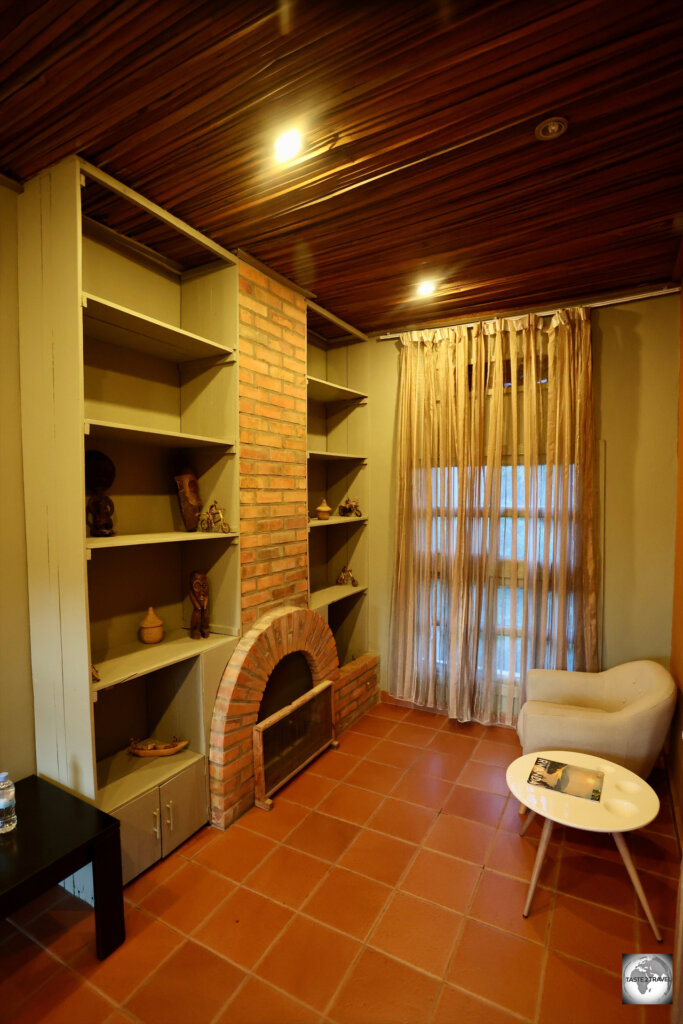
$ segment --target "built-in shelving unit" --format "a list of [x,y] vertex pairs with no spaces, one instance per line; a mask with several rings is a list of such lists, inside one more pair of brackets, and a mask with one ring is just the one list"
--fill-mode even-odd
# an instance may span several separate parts
[[[309,331],[308,360],[308,458],[310,607],[324,616],[333,631],[342,665],[367,649],[367,619],[368,539],[369,521],[367,505],[369,490],[366,479],[366,456],[363,449],[367,441],[367,352],[362,344],[328,344]],[[348,497],[359,500],[362,516],[343,516],[338,513],[339,505]],[[324,496],[332,509],[329,519],[316,519],[316,509]],[[358,585],[336,583],[343,569],[350,569]],[[327,314],[316,305],[314,314],[318,320]]]
[[[125,878],[132,878],[208,820],[207,725],[221,674],[238,640],[240,623],[237,404],[238,273],[236,257],[97,169],[73,156],[28,182],[20,199],[20,275],[22,392],[29,577],[38,771],[121,818]],[[115,465],[115,478],[106,493],[113,503],[113,535],[92,537],[86,517],[85,453],[99,450]],[[226,511],[227,532],[188,532],[182,519],[174,477],[189,467],[196,475],[203,508],[214,502]],[[107,192],[108,217],[125,224],[131,204],[149,218],[153,248],[86,217],[91,189]],[[209,637],[191,638],[190,574],[205,573],[209,588]],[[131,737],[169,741],[174,734],[190,742],[182,754],[154,759],[133,757],[127,749]],[[162,617],[165,635],[158,644],[142,644],[137,631],[149,605]]]

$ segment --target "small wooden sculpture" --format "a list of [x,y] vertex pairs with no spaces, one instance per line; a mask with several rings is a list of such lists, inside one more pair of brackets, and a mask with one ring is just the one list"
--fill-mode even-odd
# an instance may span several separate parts
[[134,739],[129,740],[128,752],[133,755],[139,757],[150,757],[169,756],[177,753],[186,748],[189,744],[189,740],[179,740],[175,735],[170,743],[161,743],[154,740],[138,741]]
[[354,587],[358,587],[358,582],[353,575],[351,569],[344,565],[336,580],[336,585],[351,585]]
[[344,502],[341,503],[338,511],[340,516],[348,517],[352,516],[361,517],[363,512],[360,509],[358,500],[347,497]]
[[152,644],[159,643],[163,637],[163,621],[155,613],[153,607],[150,606],[145,616],[139,625],[139,634],[141,642],[148,644]]
[[105,537],[114,535],[113,522],[114,504],[112,500],[105,492],[111,487],[116,475],[116,471],[113,463],[110,458],[100,451],[88,450],[85,454],[85,476],[86,488],[90,494],[86,506],[86,517],[91,537]]
[[178,497],[182,519],[187,532],[196,532],[199,523],[201,504],[197,479],[192,469],[186,467],[174,477],[178,490]]
[[193,571],[190,576],[190,598],[193,608],[190,625],[190,636],[194,639],[205,638],[209,637],[209,623],[208,602],[209,598],[207,577],[203,572]]
[[320,505],[316,509],[316,515],[319,520],[325,520],[329,519],[332,509],[328,504],[325,497],[323,498]]

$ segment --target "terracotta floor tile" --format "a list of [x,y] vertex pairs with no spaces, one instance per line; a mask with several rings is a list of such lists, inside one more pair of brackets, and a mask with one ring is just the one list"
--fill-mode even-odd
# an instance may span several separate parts
[[217,1020],[215,1024],[318,1024],[320,1015],[273,988],[262,980],[251,976],[240,989]]
[[3,1018],[12,1024],[102,1024],[112,1013],[112,1004],[89,985],[65,968],[61,969],[51,977],[48,984],[42,985],[39,989],[30,991],[28,998],[11,1018]]
[[159,861],[124,887],[124,897],[133,904],[139,904],[157,885],[171,877],[173,873],[182,867],[186,859],[176,851],[168,857]]
[[517,733],[515,729],[501,726],[487,726],[485,729],[485,738],[491,741],[505,744],[510,746],[517,751],[516,756],[520,756],[522,752],[521,745]]
[[380,702],[371,709],[364,717],[375,717],[384,718],[396,722],[404,720],[408,714],[413,713],[408,709],[384,702]]
[[[678,885],[677,880],[654,874],[638,869],[638,875],[656,923],[661,927],[674,929],[675,928]],[[635,901],[637,917],[645,919],[645,914],[637,897]]]
[[70,966],[81,975],[116,1002],[123,1003],[138,985],[142,983],[183,941],[182,936],[165,924],[139,909],[131,907],[126,914],[126,941],[103,961],[97,959],[94,944],[89,945],[71,959]]
[[449,814],[441,813],[424,841],[425,847],[480,865],[484,865],[486,854],[491,845],[493,837],[497,835],[496,830],[486,825],[461,818]]
[[254,807],[239,819],[239,824],[259,834],[264,835],[276,841],[282,841],[303,820],[308,810],[299,804],[286,800],[282,800],[275,796],[272,809],[268,811]]
[[361,873],[378,881],[392,885],[396,884],[417,850],[417,846],[369,829],[363,829],[339,860],[339,865]]
[[637,1007],[621,1004],[621,979],[583,962],[566,957],[552,950],[548,955],[540,1007],[539,1024],[574,1024],[591,1021],[613,1024],[623,1021],[632,1024],[638,1019]]
[[381,805],[368,822],[368,827],[380,831],[409,842],[420,843],[431,827],[438,814],[435,810],[409,803],[389,797]]
[[172,1021],[190,1021],[194,1024],[208,1024],[227,1001],[244,978],[243,972],[212,952],[188,939],[151,977],[147,982],[133,994],[124,1007],[147,1024],[168,1024]]
[[194,938],[199,942],[247,969],[251,969],[262,956],[292,917],[293,911],[259,894],[240,888],[221,904],[196,932]]
[[591,904],[558,893],[553,911],[549,942],[549,948],[587,962],[596,967],[601,967],[614,973],[621,974],[622,954],[638,950],[636,926],[636,918]]
[[519,1017],[514,1017],[505,1011],[450,986],[446,985],[443,989],[431,1024],[479,1024],[512,1024],[519,1021]]
[[463,769],[458,780],[459,785],[469,786],[505,797],[510,793],[505,778],[505,769],[496,765],[492,765],[470,760]]
[[463,916],[402,892],[396,892],[370,937],[369,945],[389,955],[409,963],[414,967],[441,978],[445,972],[462,920]]
[[528,918],[522,917],[529,889],[528,882],[496,873],[488,869],[483,872],[468,912],[473,918],[513,933],[530,940],[545,944],[550,923],[550,917],[553,901],[553,893],[539,886],[536,890]]
[[223,834],[223,830],[210,825],[206,825],[200,829],[180,846],[177,851],[179,854],[189,859],[193,858],[214,840]]
[[635,913],[635,893],[623,863],[618,863],[596,857],[587,856],[565,848],[562,854],[557,881],[557,889],[566,894],[594,902],[623,913],[631,914]]
[[678,844],[675,838],[644,830],[640,830],[629,834],[627,840],[636,869],[664,875],[675,879],[679,879],[681,868],[681,861],[678,851]]
[[421,1024],[429,1020],[440,989],[439,981],[375,950],[366,948],[345,981],[328,1014],[329,1018],[337,1024]]
[[[539,846],[538,840],[497,829],[495,837],[486,857],[486,866],[492,870],[530,882]],[[539,884],[554,888],[557,881],[560,856],[560,844],[553,841],[554,831],[546,852],[540,876]]]
[[386,764],[403,769],[410,767],[419,755],[418,749],[412,746],[397,743],[390,740],[383,740],[378,742],[369,754],[368,759],[380,763]]
[[380,739],[385,737],[392,732],[396,724],[396,720],[394,718],[365,716],[358,720],[350,727],[350,731],[359,733]]
[[295,803],[311,809],[317,806],[331,791],[337,784],[336,780],[317,775],[308,771],[304,771],[282,789],[278,794],[281,799]]
[[400,884],[402,890],[428,900],[448,909],[461,913],[467,910],[481,872],[479,867],[433,851],[423,849],[418,852],[414,860]]
[[411,771],[441,778],[452,783],[457,781],[468,760],[467,755],[463,753],[458,754],[427,750],[421,753],[411,767]]
[[366,789],[384,796],[389,793],[404,774],[404,769],[385,764],[381,764],[365,757],[358,765],[346,778],[346,783]]
[[18,926],[22,927],[40,914],[49,909],[64,898],[69,896],[65,889],[58,885],[48,890],[33,900],[18,909],[16,912],[9,916],[9,921],[13,922]]
[[353,733],[347,730],[338,737],[340,751],[351,756],[364,757],[376,746],[379,738],[362,733]]
[[[565,840],[565,848],[569,851],[598,857],[620,864],[624,864],[612,836],[607,833],[594,833],[565,826],[564,832]],[[627,842],[631,843],[629,838]]]
[[483,737],[479,742],[472,755],[472,759],[479,762],[495,765],[505,768],[518,756],[516,750],[506,743],[496,742]]
[[358,758],[338,750],[328,750],[313,761],[306,771],[327,778],[339,781],[347,775],[358,763]]
[[443,809],[447,813],[495,827],[498,823],[506,803],[506,799],[499,795],[456,784]]
[[[540,945],[471,920],[467,920],[456,946],[447,975],[447,981],[504,1008],[527,1017],[534,1017],[544,952]],[[590,1018],[582,1018],[577,1015],[574,1019],[574,1024],[586,1024]]]
[[94,911],[91,906],[67,892],[64,898],[25,925],[25,930],[42,945],[63,961],[69,961],[83,950],[95,950],[95,932]]
[[255,974],[322,1013],[334,994],[342,979],[361,947],[356,941],[298,914],[255,970]]
[[318,811],[359,825],[364,824],[384,800],[383,794],[374,793],[342,781],[322,802],[319,806]]
[[301,911],[325,924],[344,932],[359,940],[365,939],[392,892],[389,887],[360,874],[336,866],[304,905]]
[[104,1024],[131,1024],[133,1018],[126,1013],[120,1010],[116,1010],[112,1015],[106,1018]]
[[660,810],[658,816],[648,826],[649,830],[663,834],[670,835],[675,835],[675,827],[672,807],[668,795],[660,795]]
[[450,735],[457,735],[477,739],[488,735],[489,727],[480,724],[475,722],[466,722],[462,723],[447,717],[443,728],[444,732]]
[[469,759],[476,749],[478,742],[477,738],[453,732],[448,727],[433,733],[428,746],[430,751],[443,753],[463,757]]
[[140,907],[166,923],[189,935],[220,902],[234,891],[235,883],[198,864],[189,862],[165,882],[155,888],[141,903]]
[[266,855],[275,849],[276,845],[271,839],[257,834],[237,824],[231,826],[194,858],[195,862],[226,876],[235,881],[242,882],[253,869],[255,865],[261,862]]
[[359,829],[357,825],[312,810],[308,816],[287,839],[287,845],[328,861],[336,861],[358,833]]
[[[526,819],[526,815],[519,815],[519,801],[510,795],[507,800],[503,813],[498,824],[498,828],[518,835]],[[528,828],[526,835],[532,838],[540,838],[544,820],[541,815],[537,815]],[[553,839],[558,839],[567,831],[556,823],[553,830]]]
[[298,908],[327,873],[330,865],[321,860],[287,846],[280,846],[272,855],[256,868],[248,880],[248,887],[272,899],[294,909]]
[[406,712],[404,720],[405,724],[418,725],[433,729],[441,729],[447,724],[447,716],[438,712],[434,712],[427,710],[413,709]]
[[417,747],[421,750],[425,749],[435,734],[434,728],[426,728],[421,725],[417,725],[404,722],[399,722],[395,727],[391,734],[391,741]]
[[12,1021],[23,1003],[63,969],[58,960],[20,932],[15,931],[3,944],[0,951],[0,1019],[4,1019],[8,1022]]
[[392,791],[391,797],[437,810],[441,809],[453,787],[453,783],[436,777],[408,770]]

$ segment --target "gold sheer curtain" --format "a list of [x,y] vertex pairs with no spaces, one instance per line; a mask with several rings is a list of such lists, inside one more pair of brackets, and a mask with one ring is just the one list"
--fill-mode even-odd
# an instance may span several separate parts
[[449,710],[450,717],[487,723],[515,724],[528,667],[597,669],[597,571],[595,543],[595,468],[590,321],[585,309],[571,308],[546,316],[533,315],[401,335],[398,449],[397,545],[392,598],[389,691],[417,705]]

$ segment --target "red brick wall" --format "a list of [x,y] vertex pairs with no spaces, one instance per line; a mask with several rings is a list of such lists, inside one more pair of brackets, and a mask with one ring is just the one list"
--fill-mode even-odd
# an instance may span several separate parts
[[240,266],[240,320],[239,395],[241,595],[243,632],[263,613],[283,603],[307,606],[308,570],[307,566],[306,361],[306,313],[304,297],[243,262]]
[[374,654],[364,654],[340,668],[334,687],[335,711],[335,726],[338,735],[376,704],[378,699],[378,657]]

